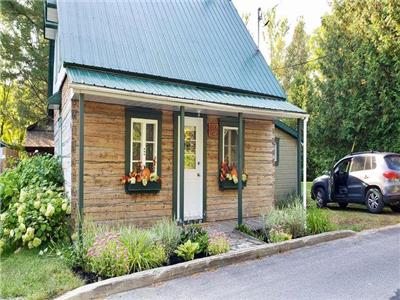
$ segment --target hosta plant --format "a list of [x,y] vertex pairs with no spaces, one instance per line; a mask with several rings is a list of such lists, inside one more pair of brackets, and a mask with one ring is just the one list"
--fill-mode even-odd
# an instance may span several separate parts
[[198,251],[199,247],[199,243],[193,242],[190,239],[183,244],[179,245],[178,249],[175,252],[177,255],[186,261],[193,260],[195,255]]

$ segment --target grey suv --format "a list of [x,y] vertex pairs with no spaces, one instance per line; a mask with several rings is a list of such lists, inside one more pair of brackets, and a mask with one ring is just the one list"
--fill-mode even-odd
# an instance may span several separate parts
[[312,199],[316,200],[319,207],[323,207],[329,202],[337,202],[340,207],[345,208],[350,203],[361,203],[365,204],[371,213],[380,213],[386,205],[390,206],[393,211],[400,212],[400,154],[392,153],[383,153],[371,151],[371,152],[352,153],[338,161],[331,170],[324,175],[317,178],[313,181],[311,192]]

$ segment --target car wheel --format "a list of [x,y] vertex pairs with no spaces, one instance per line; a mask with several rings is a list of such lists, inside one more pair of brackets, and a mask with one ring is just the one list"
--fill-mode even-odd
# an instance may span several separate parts
[[318,207],[321,208],[325,207],[327,203],[326,199],[326,195],[325,191],[322,187],[318,187],[316,190],[315,194],[316,196],[316,202]]
[[391,205],[390,207],[393,212],[400,212],[400,204],[396,204],[398,205]]
[[369,212],[374,213],[381,213],[384,207],[383,197],[379,189],[376,188],[372,188],[367,191],[365,198],[365,202]]
[[348,204],[347,202],[339,202],[338,204],[340,208],[344,209],[345,208],[349,205]]

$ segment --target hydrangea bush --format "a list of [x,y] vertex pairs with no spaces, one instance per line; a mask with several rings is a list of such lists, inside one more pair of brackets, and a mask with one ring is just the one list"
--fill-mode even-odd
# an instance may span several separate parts
[[38,247],[44,242],[55,240],[53,241],[64,239],[68,236],[69,226],[67,217],[71,212],[71,208],[68,200],[63,193],[63,189],[54,185],[50,186],[37,186],[33,185],[21,189],[18,199],[10,203],[9,208],[0,215],[1,224],[0,235],[0,253],[6,247],[12,249],[22,246],[30,249]]

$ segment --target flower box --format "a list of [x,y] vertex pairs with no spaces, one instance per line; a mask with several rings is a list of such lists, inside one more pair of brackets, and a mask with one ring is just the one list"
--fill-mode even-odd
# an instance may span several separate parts
[[[221,190],[237,189],[238,187],[238,183],[235,184],[232,180],[228,180],[220,181],[219,179],[219,186],[220,190]],[[242,189],[247,185],[247,181],[242,181]]]
[[128,183],[125,184],[125,188],[127,193],[133,193],[144,192],[142,193],[149,192],[159,192],[161,189],[161,181],[155,181],[157,182],[149,181],[145,187],[143,184],[138,182],[134,184]]

